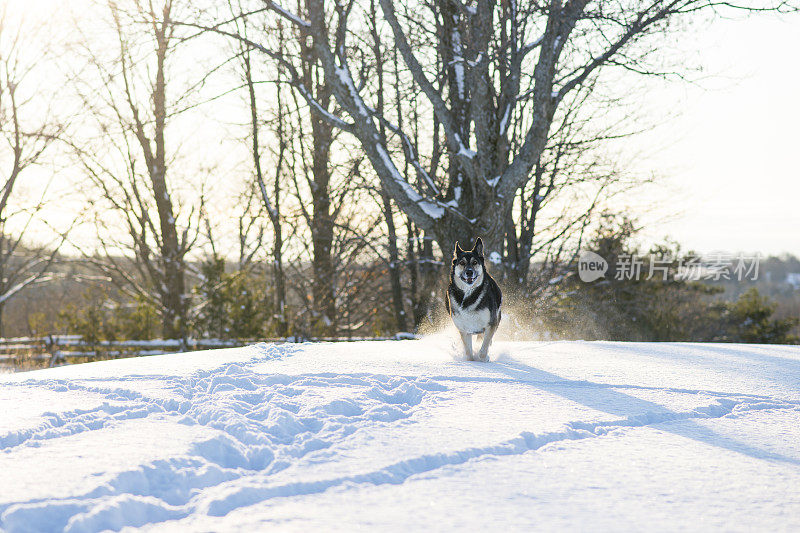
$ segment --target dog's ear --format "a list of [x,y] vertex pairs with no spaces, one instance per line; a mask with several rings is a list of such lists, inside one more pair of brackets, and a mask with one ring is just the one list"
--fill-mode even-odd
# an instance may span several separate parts
[[479,236],[476,241],[475,245],[473,249],[478,255],[483,256],[483,244],[482,240]]
[[464,251],[460,246],[459,242],[457,241],[456,241],[454,249],[454,257],[459,257],[457,256],[463,255]]

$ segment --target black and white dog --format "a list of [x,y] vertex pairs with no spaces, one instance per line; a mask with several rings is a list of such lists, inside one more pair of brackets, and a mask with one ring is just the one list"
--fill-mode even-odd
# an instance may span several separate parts
[[474,359],[472,344],[472,334],[483,334],[483,341],[476,358],[481,361],[488,361],[488,350],[501,318],[501,307],[502,295],[498,285],[485,269],[482,240],[478,238],[472,250],[465,251],[456,242],[446,300],[447,309],[461,335],[468,361]]

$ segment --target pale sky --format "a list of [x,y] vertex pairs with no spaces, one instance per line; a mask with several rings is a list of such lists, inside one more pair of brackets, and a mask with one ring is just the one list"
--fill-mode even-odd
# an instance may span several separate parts
[[666,176],[665,187],[656,199],[658,215],[675,215],[664,221],[651,223],[646,229],[647,238],[657,240],[668,234],[685,247],[700,251],[757,252],[768,254],[787,252],[800,256],[800,168],[798,161],[800,132],[800,16],[774,17],[759,16],[740,20],[717,21],[690,46],[700,49],[700,57],[712,79],[701,82],[702,88],[689,85],[675,85],[657,96],[659,104],[669,108],[673,97],[684,105],[681,114],[667,125],[636,141],[664,147],[641,164]]

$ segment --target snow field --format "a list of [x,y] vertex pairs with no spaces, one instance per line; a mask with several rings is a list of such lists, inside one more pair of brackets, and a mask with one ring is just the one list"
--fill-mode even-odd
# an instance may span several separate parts
[[522,342],[496,343],[490,363],[461,361],[451,336],[441,335],[420,340],[321,344],[266,345],[95,363],[0,377],[0,529],[8,531],[95,531],[140,528],[147,530],[249,531],[273,527],[285,530],[376,528],[387,529],[526,529],[789,530],[800,527],[800,351],[799,347],[646,343]]

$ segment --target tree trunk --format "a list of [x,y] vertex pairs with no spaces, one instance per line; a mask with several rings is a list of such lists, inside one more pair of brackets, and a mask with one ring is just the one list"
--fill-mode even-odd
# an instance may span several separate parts
[[313,210],[311,223],[313,254],[312,262],[314,275],[312,287],[312,292],[314,307],[318,320],[317,326],[320,332],[325,335],[335,335],[337,330],[337,320],[334,290],[335,272],[332,261],[333,223],[330,211],[331,205],[329,190],[330,174],[328,166],[328,151],[329,141],[325,140],[324,136],[315,134],[313,144],[313,165],[314,185],[312,205]]
[[[433,238],[424,233],[422,239],[422,245],[419,253],[419,257],[420,269],[419,267],[421,285],[417,305],[415,309],[415,319],[419,325],[430,315],[430,311],[438,293],[444,289],[444,281],[448,278],[444,266],[435,259],[433,249]],[[453,254],[451,249],[450,253],[444,256],[446,258]]]
[[[333,265],[332,254],[334,221],[331,211],[330,183],[331,177],[330,164],[330,150],[333,137],[333,127],[312,106],[310,115],[312,138],[312,178],[311,182],[312,208],[310,224],[312,236],[312,261],[313,273],[312,294],[317,330],[324,335],[336,335],[338,328],[335,294],[335,281],[336,271]],[[325,111],[330,107],[331,92],[316,64],[317,60],[315,49],[302,34],[298,34],[301,41],[303,81],[306,87],[314,88],[316,100]]]
[[[406,318],[403,303],[403,297],[400,273],[396,231],[391,200],[386,191],[381,189],[381,198],[383,205],[384,216],[387,226],[387,246],[389,254],[389,269],[390,283],[392,290],[392,302],[398,331],[406,331]],[[377,14],[375,0],[370,1],[370,17],[372,21],[370,27],[373,43],[373,49],[378,87],[378,94],[377,109],[380,114],[384,112],[384,62],[382,46],[377,24]],[[385,142],[386,132],[385,125],[381,124],[379,131],[383,142]]]
[[283,240],[282,237],[282,231],[279,223],[277,228],[275,228],[275,244],[273,249],[274,261],[275,297],[275,304],[278,316],[277,333],[278,337],[285,337],[288,333],[288,326],[286,304],[286,291],[285,274],[283,270],[282,253]]
[[502,214],[496,212],[501,207],[488,203],[487,207],[479,215],[475,223],[469,222],[456,217],[445,217],[434,226],[434,233],[443,258],[448,259],[452,256],[456,241],[465,249],[473,247],[476,238],[481,237],[484,243],[484,253],[486,257],[503,257],[505,236],[505,222],[510,215],[510,211]]
[[[145,131],[146,119],[142,119],[131,88],[127,83],[130,67],[124,59],[121,64],[128,104],[132,114],[134,132],[143,153],[159,220],[160,242],[160,257],[163,271],[154,279],[160,300],[162,320],[162,335],[169,339],[186,339],[185,271],[183,260],[184,251],[179,241],[174,210],[167,185],[166,150],[165,136],[167,113],[165,69],[166,57],[170,47],[170,35],[173,24],[170,18],[170,4],[165,4],[161,18],[152,21],[156,50],[155,78],[151,95],[153,118],[152,140]],[[122,28],[118,26],[117,31],[122,32]],[[123,49],[123,56],[128,52]]]
[[407,218],[407,259],[409,270],[410,288],[412,316],[415,329],[420,325],[422,318],[419,314],[419,291],[418,287],[419,283],[419,271],[420,265],[418,259],[418,255],[415,250],[416,242],[416,231],[411,220]]
[[392,302],[398,331],[404,332],[407,331],[407,326],[406,315],[403,303],[403,294],[401,282],[396,230],[391,202],[387,194],[383,193],[382,196],[385,217],[387,224],[388,252],[389,252],[389,268],[390,282],[392,290]]
[[[7,282],[7,277],[6,269],[7,263],[11,258],[11,254],[6,252],[5,222],[2,213],[2,209],[0,206],[0,296],[5,295],[8,289]],[[5,300],[0,303],[0,338],[4,338],[3,312],[5,304]]]
[[[261,194],[263,204],[273,228],[273,255],[274,307],[276,312],[277,324],[276,332],[279,337],[285,337],[288,333],[288,325],[286,317],[286,293],[285,274],[283,268],[283,237],[281,213],[281,181],[287,141],[285,137],[284,124],[284,112],[281,83],[276,84],[277,119],[278,155],[273,184],[273,193],[274,203],[269,197],[261,165],[259,133],[259,117],[256,94],[252,74],[251,58],[249,49],[243,48],[242,53],[242,64],[248,91],[251,116],[251,147],[257,184]],[[279,31],[283,38],[283,27],[279,24]]]
[[149,171],[162,234],[161,253],[164,262],[163,305],[163,335],[167,338],[185,339],[186,318],[184,300],[185,284],[182,251],[179,243],[174,212],[166,181],[166,144],[164,136],[166,127],[166,100],[165,59],[169,47],[168,28],[170,27],[169,12],[165,9],[164,20],[160,21],[156,31],[157,53],[156,81],[153,94],[153,101],[155,120],[154,140],[155,146],[154,158],[150,162]]

